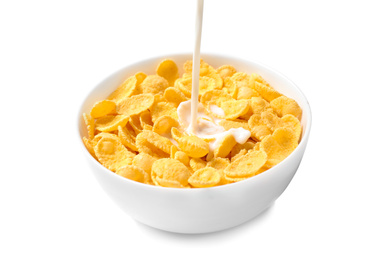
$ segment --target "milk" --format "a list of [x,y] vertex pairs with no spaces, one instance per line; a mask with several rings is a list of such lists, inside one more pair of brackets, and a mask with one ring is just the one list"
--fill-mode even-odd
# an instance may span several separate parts
[[191,120],[190,131],[195,132],[197,128],[198,108],[199,84],[200,62],[200,54],[201,38],[202,28],[203,12],[203,8],[204,0],[197,0],[197,7],[195,27],[195,40],[193,56],[192,80],[191,113]]
[[[204,139],[210,140],[209,145],[210,151],[214,151],[226,135],[232,135],[235,139],[237,143],[244,144],[251,136],[251,132],[242,128],[243,127],[226,130],[220,124],[219,126],[220,119],[207,114],[202,104],[198,102],[199,92],[200,57],[201,35],[202,30],[203,10],[204,0],[197,0],[197,6],[195,28],[195,32],[192,74],[192,89],[191,100],[180,103],[177,109],[180,124],[188,134],[197,136]],[[211,112],[222,118],[225,114],[223,110],[217,106],[211,104],[210,108]]]

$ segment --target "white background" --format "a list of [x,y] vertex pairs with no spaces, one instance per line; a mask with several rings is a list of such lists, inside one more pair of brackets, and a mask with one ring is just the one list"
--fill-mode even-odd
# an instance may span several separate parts
[[312,132],[306,152],[297,174],[285,192],[268,211],[246,224],[226,231],[203,235],[179,235],[156,230],[135,222],[110,200],[94,179],[84,157],[76,136],[76,113],[83,99],[91,89],[105,77],[124,66],[151,56],[180,52],[193,52],[195,0],[134,1],[0,1],[0,85],[1,89],[0,190],[0,259],[227,259],[390,259],[390,167],[389,93],[390,83],[390,9],[386,0],[355,1],[349,0],[310,1],[306,0],[239,1],[205,0],[204,24],[202,51],[237,56],[263,63],[283,73],[298,85],[308,98],[313,114]]

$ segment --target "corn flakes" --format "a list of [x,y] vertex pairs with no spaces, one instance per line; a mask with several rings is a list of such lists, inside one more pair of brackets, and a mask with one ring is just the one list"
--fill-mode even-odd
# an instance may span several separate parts
[[302,110],[296,101],[282,94],[272,87],[266,80],[256,73],[249,74],[238,71],[231,65],[222,65],[216,69],[201,59],[199,99],[205,113],[199,121],[198,127],[204,127],[214,122],[226,130],[241,128],[250,131],[250,138],[238,142],[232,132],[221,135],[217,138],[201,137],[185,132],[185,123],[179,121],[177,110],[182,102],[187,102],[192,93],[192,60],[183,63],[184,72],[181,76],[174,60],[166,59],[157,64],[156,75],[148,75],[142,72],[138,72],[124,80],[107,98],[96,102],[88,112],[82,113],[88,135],[81,138],[89,153],[105,167],[123,177],[144,184],[176,188],[206,188],[238,182],[252,177],[270,169],[290,155],[298,145],[302,132],[301,122]]
[[216,169],[211,167],[206,167],[196,171],[189,177],[188,181],[191,185],[192,186],[198,188],[203,188],[216,186],[220,181],[221,179],[220,175]]

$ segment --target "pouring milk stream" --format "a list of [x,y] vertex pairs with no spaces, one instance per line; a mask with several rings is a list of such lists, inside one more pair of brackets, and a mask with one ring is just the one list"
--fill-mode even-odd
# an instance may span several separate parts
[[[180,104],[177,110],[180,123],[182,124],[188,134],[196,135],[201,138],[206,138],[213,141],[209,142],[210,151],[214,150],[224,138],[227,135],[231,134],[235,139],[237,143],[243,144],[250,138],[251,132],[241,127],[239,128],[232,128],[226,131],[223,127],[218,124],[221,119],[210,116],[205,113],[205,109],[202,104],[198,102],[199,96],[200,61],[200,52],[201,38],[204,0],[197,0],[196,20],[195,27],[195,40],[193,56],[192,79],[192,87],[191,100],[183,102]],[[224,111],[220,108],[215,106],[209,108],[213,110],[213,113],[224,116]]]

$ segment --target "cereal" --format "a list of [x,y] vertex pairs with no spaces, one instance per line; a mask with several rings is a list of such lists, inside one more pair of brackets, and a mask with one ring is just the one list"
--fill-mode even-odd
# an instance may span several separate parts
[[260,114],[256,114],[252,115],[248,122],[250,128],[253,136],[258,140],[263,140],[263,138],[273,133],[277,128],[284,127],[288,127],[292,129],[296,135],[296,139],[300,140],[299,139],[301,134],[301,126],[299,121],[297,118],[290,114],[285,115],[284,117],[280,118],[273,112],[267,110]]
[[95,124],[96,129],[102,132],[111,132],[117,130],[118,130],[118,126],[122,126],[126,125],[129,119],[129,117],[125,115],[116,115],[118,116],[111,115],[107,115],[96,119]]
[[130,97],[132,95],[136,92],[137,82],[137,78],[134,76],[132,76],[128,78],[107,98],[116,102],[117,102],[123,99],[124,98]]
[[132,165],[136,166],[143,169],[146,172],[150,175],[151,173],[153,163],[157,160],[156,158],[146,153],[142,152],[140,152],[133,158]]
[[246,149],[242,149],[236,153],[232,154],[231,155],[231,162],[233,162],[245,155],[247,154],[248,150]]
[[121,176],[131,180],[143,183],[149,183],[149,176],[142,168],[132,165],[126,165],[119,168],[116,173]]
[[135,141],[135,134],[133,129],[129,130],[126,126],[122,127],[123,126],[118,126],[118,136],[121,142],[128,148],[133,151],[138,151]]
[[267,160],[267,153],[262,150],[258,150],[260,151],[252,151],[241,157],[240,160],[236,160],[231,163],[224,171],[227,177],[236,178],[243,178],[253,176],[257,173],[266,162]]
[[261,97],[252,97],[251,100],[251,109],[254,115],[255,114],[260,114],[265,111],[273,111],[269,102],[268,102],[264,99]]
[[207,166],[210,167],[214,168],[218,170],[222,170],[226,168],[230,163],[229,159],[225,158],[221,158],[217,157],[218,158],[214,158],[208,162],[207,161]]
[[116,105],[116,104],[114,101],[110,100],[103,100],[95,103],[91,110],[90,115],[94,118],[98,118],[106,115],[113,111],[115,111]]
[[270,169],[290,155],[298,145],[302,132],[301,119],[302,111],[297,102],[274,89],[266,80],[256,73],[250,74],[236,70],[232,65],[223,65],[215,69],[202,59],[200,66],[199,108],[197,126],[202,131],[196,132],[186,131],[190,124],[187,120],[190,115],[186,109],[191,108],[192,74],[192,59],[184,63],[184,72],[181,76],[174,60],[166,59],[160,62],[156,68],[156,75],[148,75],[142,72],[138,72],[124,80],[108,97],[95,103],[90,110],[82,114],[88,135],[81,138],[89,153],[106,168],[125,178],[144,184],[175,188],[206,188],[243,181]]
[[264,150],[268,157],[266,167],[270,167],[274,166],[286,158],[298,145],[297,139],[295,134],[293,130],[287,127],[283,127],[275,130],[273,134],[266,137],[264,139],[260,144],[260,149]]
[[[249,111],[249,101],[245,100],[237,100],[232,97],[228,94],[221,90],[211,90],[204,93],[201,97],[201,102],[208,111],[209,113],[218,118],[231,119],[235,119]],[[216,113],[215,110],[221,110],[221,113]]]
[[205,161],[200,158],[191,158],[189,163],[191,168],[194,172],[205,167],[206,167],[207,163],[206,161]]
[[174,159],[167,158],[165,159],[161,159],[154,162],[152,168],[152,173],[151,177],[154,184],[159,186],[168,187],[182,188],[188,186],[188,179],[191,174],[188,168],[184,164],[179,161]]
[[233,135],[231,134],[227,134],[221,141],[217,147],[214,151],[214,158],[219,157],[225,158],[230,152],[231,150],[236,144],[237,143]]
[[[216,70],[211,66],[202,60],[201,59],[200,66],[200,78],[205,77],[203,76],[214,79],[215,89],[222,89],[223,85],[223,80]],[[192,60],[188,60],[184,65],[184,68],[185,72],[183,76],[184,77],[191,78],[192,76]],[[201,91],[201,86],[199,91],[200,93]]]
[[188,180],[188,181],[191,185],[192,186],[198,188],[203,188],[216,186],[220,181],[221,177],[217,170],[214,168],[209,167],[205,167],[196,171],[192,174]]
[[169,116],[175,119],[178,119],[177,110],[175,106],[170,103],[163,101],[159,101],[161,102],[155,102],[151,108],[150,111],[153,124],[157,119],[162,116]]
[[183,163],[184,165],[189,166],[189,161],[190,161],[189,157],[186,153],[181,151],[178,151],[174,153],[174,158],[172,159],[175,159]]
[[266,100],[269,102],[276,98],[277,98],[282,95],[281,94],[271,87],[261,83],[255,81],[253,86],[251,87],[255,90]]
[[272,134],[272,132],[264,122],[262,116],[258,114],[255,114],[251,116],[248,122],[253,138],[254,136],[257,140],[261,141],[265,136]]
[[236,84],[238,88],[247,87],[249,86],[250,78],[251,77],[247,74],[243,72],[237,72],[231,76],[231,80],[236,83]]
[[179,77],[178,68],[175,62],[169,59],[164,59],[166,60],[161,61],[156,70],[157,74],[158,75],[164,78],[168,81],[169,85],[169,86],[173,86],[174,83],[177,78]]
[[124,165],[130,165],[135,154],[127,150],[125,147],[118,139],[105,136],[100,139],[94,148],[96,156],[101,164],[105,167],[114,172]]
[[[217,89],[217,85],[215,79],[205,76],[201,76],[199,79],[199,94],[202,95],[206,92],[210,90]],[[181,92],[186,96],[191,98],[192,81],[192,77],[186,77],[188,78],[179,79],[176,84],[176,85]]]
[[142,129],[147,130],[152,130],[153,128],[153,123],[151,117],[150,111],[148,109],[140,114],[140,124],[142,128]]
[[164,97],[167,101],[171,103],[176,107],[178,107],[180,103],[186,101],[187,99],[187,97],[178,89],[174,87],[168,87],[164,92]]
[[275,99],[273,99],[270,103],[270,104],[273,110],[281,117],[285,115],[290,114],[298,118],[299,119],[301,119],[302,111],[296,101],[292,99],[285,96],[281,96]]
[[195,158],[199,158],[204,156],[208,154],[209,150],[209,145],[207,142],[196,136],[192,136],[182,135],[178,139],[176,135],[172,134],[173,137],[178,144],[179,148],[189,156]]
[[140,94],[138,95],[132,96],[129,98],[125,98],[121,100],[121,101],[117,103],[117,113],[121,115],[125,115],[130,116],[137,115],[147,110],[153,105],[154,101],[154,96],[151,94]]
[[243,87],[238,88],[237,96],[237,100],[244,99],[251,99],[253,97],[259,97],[260,95],[259,93],[251,88],[245,86],[241,86]]
[[84,113],[83,114],[84,121],[87,127],[87,130],[89,139],[93,139],[94,138],[95,128],[95,121],[90,114]]
[[137,114],[136,116],[130,116],[129,118],[129,122],[128,122],[129,124],[136,134],[139,134],[143,129],[141,125],[140,118]]
[[104,132],[100,132],[102,133],[97,134],[92,140],[93,147],[95,147],[98,142],[104,137],[106,137],[116,139],[120,141],[120,139],[116,134]]
[[165,89],[169,87],[169,85],[168,81],[164,78],[158,75],[148,75],[139,86],[140,92],[144,94],[148,93],[151,94],[156,95],[154,94],[159,94],[163,95]]
[[243,150],[244,150],[248,151],[254,148],[255,144],[255,143],[248,141],[247,142],[243,144],[237,143],[231,150],[231,157],[233,157],[238,154]]
[[170,116],[166,115],[165,115],[156,119],[153,126],[153,131],[161,135],[171,135],[171,131],[172,127],[179,127],[179,125],[178,121]]
[[250,108],[248,100],[230,100],[222,103],[220,108],[224,111],[224,115],[223,118],[228,119],[235,119],[241,116],[246,114]]
[[232,120],[226,120],[224,119],[219,122],[219,125],[223,126],[226,129],[224,130],[228,130],[232,128],[237,128],[241,127],[247,130],[250,130],[249,126],[247,121],[238,119]]
[[169,139],[162,136],[152,131],[148,130],[145,130],[136,136],[136,145],[139,152],[142,152],[147,153],[158,158],[166,158],[170,157],[172,143]]
[[228,77],[231,77],[235,72],[236,74],[236,70],[233,66],[229,65],[224,65],[220,67],[217,70],[218,74],[220,75],[222,79],[224,79]]
[[224,79],[224,88],[222,90],[228,94],[235,99],[237,98],[238,90],[237,82],[233,81],[234,80],[230,78],[232,77],[228,77]]
[[285,127],[289,128],[294,131],[295,140],[298,142],[300,138],[302,130],[301,124],[300,123],[298,119],[294,116],[290,114],[287,114],[280,119],[280,127]]
[[144,81],[147,76],[145,73],[141,72],[137,72],[135,75],[135,76],[137,80],[137,81],[136,85],[138,86]]

